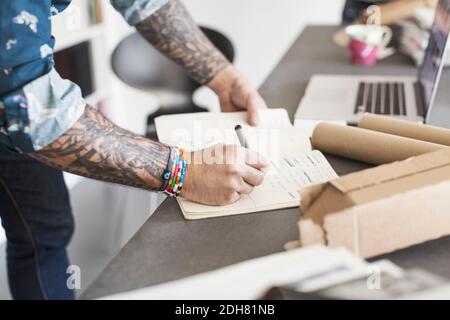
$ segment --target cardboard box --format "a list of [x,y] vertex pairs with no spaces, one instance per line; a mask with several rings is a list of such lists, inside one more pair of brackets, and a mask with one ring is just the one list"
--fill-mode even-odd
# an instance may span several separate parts
[[326,244],[332,247],[344,246],[359,256],[366,258],[393,251],[450,234],[450,149],[444,149],[434,152],[350,174],[325,183],[306,188],[301,192],[302,198],[301,206],[303,213],[299,221],[300,243],[303,246],[315,244]]

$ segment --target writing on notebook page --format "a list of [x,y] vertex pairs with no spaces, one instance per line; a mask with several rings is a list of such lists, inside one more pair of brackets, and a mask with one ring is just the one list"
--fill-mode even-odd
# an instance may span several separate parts
[[248,195],[244,195],[235,203],[219,207],[208,206],[196,203],[180,198],[178,200],[186,218],[193,219],[254,212],[293,207],[298,207],[300,203],[300,190],[315,183],[321,183],[337,177],[337,175],[321,152],[319,150],[306,153],[299,153],[284,157],[282,163],[278,165],[273,165],[274,169],[272,173],[266,176],[262,185],[255,187],[254,191]]
[[266,176],[265,181],[267,188],[282,190],[288,194],[293,199],[300,200],[299,194],[301,189],[313,184],[327,181],[337,177],[337,175],[321,152],[317,151],[313,151],[308,153],[302,153],[283,157],[278,164],[271,162],[271,173]]

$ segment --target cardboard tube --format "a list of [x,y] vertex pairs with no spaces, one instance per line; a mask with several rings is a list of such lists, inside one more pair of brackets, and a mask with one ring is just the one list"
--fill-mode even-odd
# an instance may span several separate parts
[[434,143],[443,145],[450,146],[450,130],[448,129],[426,125],[404,120],[397,119],[390,117],[365,113],[358,123],[358,127],[362,128],[410,138]]
[[406,159],[411,157],[445,148],[446,146],[383,133],[355,127],[345,126],[322,122],[316,126],[312,138],[312,145],[317,149],[327,153],[376,165],[389,163]]

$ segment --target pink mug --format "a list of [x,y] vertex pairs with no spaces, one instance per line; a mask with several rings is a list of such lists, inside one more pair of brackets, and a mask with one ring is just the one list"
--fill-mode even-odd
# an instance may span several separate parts
[[391,49],[387,48],[388,45],[392,37],[392,32],[390,28],[385,26],[371,25],[353,25],[347,27],[345,31],[350,40],[348,47],[349,53],[352,63],[363,65],[374,65],[378,59],[381,59],[387,56]]

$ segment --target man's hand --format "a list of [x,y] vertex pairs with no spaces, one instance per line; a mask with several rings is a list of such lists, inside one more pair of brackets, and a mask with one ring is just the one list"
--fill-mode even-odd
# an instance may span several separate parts
[[268,164],[260,155],[247,149],[234,145],[227,145],[219,144],[207,149],[191,153],[189,157],[185,180],[181,195],[184,198],[197,202],[210,205],[223,205],[232,203],[238,200],[242,194],[248,194],[253,191],[254,187],[260,185],[263,181]]
[[207,85],[214,90],[219,97],[222,110],[226,112],[233,111],[247,110],[249,123],[253,125],[258,125],[257,110],[266,107],[265,102],[257,92],[248,82],[230,63],[223,55],[208,39],[198,27],[183,5],[179,0],[169,0],[168,4],[143,21],[136,25],[138,32],[165,55],[183,67],[191,77],[201,84]]
[[218,96],[220,101],[222,111],[224,112],[241,111],[246,110],[248,114],[248,121],[250,125],[254,126],[258,125],[258,110],[267,108],[266,103],[256,90],[254,89],[245,77],[240,74],[232,65],[231,65],[218,73],[208,85]]

